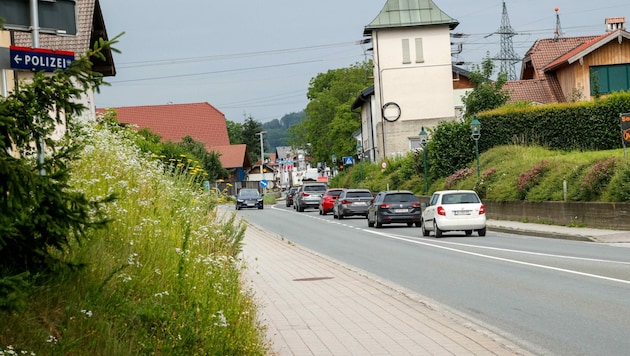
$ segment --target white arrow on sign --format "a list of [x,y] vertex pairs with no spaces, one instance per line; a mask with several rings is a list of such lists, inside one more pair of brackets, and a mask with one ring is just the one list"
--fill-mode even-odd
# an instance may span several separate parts
[[22,60],[22,58],[18,55],[17,54],[14,58],[14,60],[16,63],[20,63]]

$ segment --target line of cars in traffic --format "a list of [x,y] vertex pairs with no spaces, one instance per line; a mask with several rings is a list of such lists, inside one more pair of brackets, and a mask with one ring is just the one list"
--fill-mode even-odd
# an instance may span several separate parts
[[296,211],[301,212],[308,208],[318,209],[320,215],[326,215],[332,213],[334,219],[341,219],[352,216],[362,216],[366,218],[368,226],[380,228],[386,224],[405,224],[410,227],[414,225],[422,228],[422,236],[429,236],[432,231],[436,238],[442,237],[445,232],[459,231],[464,232],[467,237],[476,231],[479,236],[486,236],[486,220],[485,207],[476,192],[472,190],[446,190],[434,192],[428,204],[422,203],[413,192],[405,190],[391,190],[378,192],[375,196],[367,189],[330,188],[324,183],[305,183],[299,187],[292,187],[287,194],[286,207],[292,206]]

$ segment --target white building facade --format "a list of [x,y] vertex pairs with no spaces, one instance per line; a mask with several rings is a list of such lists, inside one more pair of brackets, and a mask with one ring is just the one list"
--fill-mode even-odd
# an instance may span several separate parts
[[423,126],[427,129],[436,126],[440,121],[456,119],[451,51],[450,31],[458,25],[457,21],[444,13],[430,0],[388,0],[378,16],[365,28],[364,35],[370,37],[373,45],[374,79],[373,96],[366,90],[354,104],[353,109],[360,107],[362,120],[361,139],[364,156],[373,161],[404,154],[418,147],[419,139],[418,134]]

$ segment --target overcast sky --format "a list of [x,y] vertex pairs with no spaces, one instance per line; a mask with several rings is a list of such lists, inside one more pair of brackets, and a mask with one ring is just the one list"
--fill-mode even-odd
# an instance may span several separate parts
[[[118,75],[108,78],[112,87],[104,87],[96,99],[97,107],[108,107],[208,102],[224,113],[228,120],[240,122],[250,115],[257,121],[266,122],[303,109],[308,102],[306,94],[310,80],[318,74],[333,69],[346,67],[371,57],[368,47],[358,44],[363,38],[363,30],[378,14],[387,0],[325,0],[307,1],[285,0],[233,0],[229,1],[201,0],[165,1],[155,0],[100,0],[109,37],[125,32],[117,47],[123,53],[113,55]],[[624,16],[630,20],[630,3],[626,0],[593,1],[589,0],[506,0],[511,27],[519,34],[513,38],[515,52],[522,57],[536,39],[553,37],[556,18],[554,7],[558,8],[563,36],[597,35],[605,32],[604,18]],[[500,36],[491,34],[499,29],[501,22],[502,0],[434,0],[437,6],[461,24],[451,32],[467,35],[453,41],[462,43],[463,51],[454,60],[470,63],[462,68],[471,69],[470,64],[479,64],[489,50],[492,57],[498,53]]]

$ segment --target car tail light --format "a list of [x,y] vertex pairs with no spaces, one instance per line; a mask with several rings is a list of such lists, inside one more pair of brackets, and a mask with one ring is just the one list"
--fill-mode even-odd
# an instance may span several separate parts
[[410,205],[412,206],[410,207],[417,208],[421,207],[421,204],[417,202],[415,202]]
[[343,205],[347,204],[351,204],[352,203],[344,199],[342,201],[341,199],[341,204],[345,204]]
[[485,206],[482,204],[479,210],[479,215],[481,215],[485,214]]
[[304,196],[309,196],[311,195],[305,192],[302,192],[302,196],[306,197]]
[[442,206],[438,206],[437,209],[437,214],[442,216],[446,216],[446,212],[444,208]]
[[391,208],[392,205],[387,203],[382,203],[384,204],[380,204],[379,207],[383,209],[387,209]]

